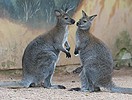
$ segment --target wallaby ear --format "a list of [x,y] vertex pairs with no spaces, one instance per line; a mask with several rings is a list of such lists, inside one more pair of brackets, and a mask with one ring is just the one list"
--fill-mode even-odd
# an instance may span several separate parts
[[56,16],[58,17],[61,16],[61,11],[57,10],[54,11]]
[[82,13],[83,17],[86,17],[87,15],[82,9]]
[[93,15],[89,17],[90,22],[91,21],[98,15]]
[[65,11],[67,13],[75,8],[74,6],[72,7],[66,8]]

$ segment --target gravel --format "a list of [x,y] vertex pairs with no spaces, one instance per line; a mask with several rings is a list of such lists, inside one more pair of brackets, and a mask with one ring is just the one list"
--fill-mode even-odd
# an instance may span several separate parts
[[[20,88],[16,89],[2,88],[1,86],[0,91],[0,100],[132,100],[132,95],[128,94],[115,93],[111,93],[107,91],[103,90],[100,92],[93,93],[85,92],[68,91],[68,89],[75,87],[80,87],[80,83],[79,76],[71,73],[70,74],[66,73],[58,73],[54,75],[53,80],[54,84],[59,84],[63,85],[67,87],[68,88],[63,90],[59,89],[44,89],[43,87],[27,88]],[[122,68],[124,69],[114,71],[113,81],[117,84],[116,85],[123,87],[131,87],[132,89],[132,81],[131,83],[132,77],[132,69],[128,68]],[[20,74],[18,78],[18,75],[12,75],[14,76],[0,74],[0,79],[1,81],[10,80],[17,80],[21,79],[21,75]]]

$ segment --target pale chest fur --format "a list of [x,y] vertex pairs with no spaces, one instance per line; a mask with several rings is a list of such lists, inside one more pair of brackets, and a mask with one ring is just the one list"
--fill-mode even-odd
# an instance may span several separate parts
[[79,34],[80,33],[76,32],[76,44],[77,46],[80,42],[80,39]]
[[67,40],[69,32],[68,31],[68,27],[66,27],[65,30],[64,37],[62,43],[63,47],[64,45]]
[[79,31],[77,31],[76,34],[76,44],[77,46],[82,47],[86,45],[88,41],[88,36],[85,34]]

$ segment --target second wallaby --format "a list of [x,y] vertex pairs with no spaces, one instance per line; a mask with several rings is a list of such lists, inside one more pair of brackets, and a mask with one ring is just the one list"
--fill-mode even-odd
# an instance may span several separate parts
[[97,38],[89,32],[91,25],[91,24],[93,20],[97,15],[87,16],[87,15],[83,10],[82,13],[83,16],[77,23],[78,28],[76,34],[76,45],[74,55],[79,54],[81,62],[82,68],[82,70],[80,74],[81,82],[81,89],[79,88],[73,88],[69,90],[73,91],[71,90],[82,91],[87,91],[91,92],[100,91],[100,87],[104,87],[105,88],[111,92],[124,93],[128,94],[132,94],[132,88],[124,88],[115,86],[112,80],[113,64],[112,54],[111,53],[109,49],[101,40]]
[[39,36],[29,43],[24,52],[22,60],[22,67],[23,73],[22,80],[18,82],[0,82],[0,87],[23,87],[38,86],[42,86],[45,88],[55,88],[64,89],[66,88],[62,85],[53,85],[51,82],[55,67],[56,67],[56,64],[59,57],[60,51],[64,52],[68,58],[71,57],[70,51],[69,53],[70,48],[69,44],[67,40],[68,34],[68,25],[71,25],[75,23],[74,19],[71,18],[68,13],[69,9],[64,10],[55,10],[55,14],[57,19],[57,23],[55,27],[46,33],[43,34]]

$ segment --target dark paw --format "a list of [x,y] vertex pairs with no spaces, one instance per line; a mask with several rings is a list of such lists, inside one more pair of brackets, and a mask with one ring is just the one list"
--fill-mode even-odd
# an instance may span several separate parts
[[69,51],[70,51],[70,47],[66,47],[66,50]]
[[75,50],[74,53],[76,55],[78,55],[79,54],[78,50]]
[[71,58],[71,54],[68,52],[67,51],[66,56],[67,58]]
[[91,88],[90,87],[89,92],[97,92],[101,91],[99,87],[93,87],[95,88]]
[[99,87],[95,87],[94,90],[94,92],[98,92],[101,91]]
[[35,83],[31,83],[29,87],[35,87]]
[[81,88],[77,87],[78,88],[72,88],[67,91],[81,91]]
[[61,89],[66,89],[66,87],[62,85],[58,85],[58,88]]

